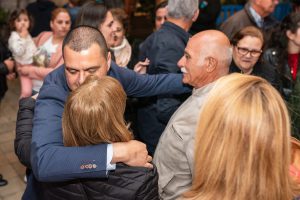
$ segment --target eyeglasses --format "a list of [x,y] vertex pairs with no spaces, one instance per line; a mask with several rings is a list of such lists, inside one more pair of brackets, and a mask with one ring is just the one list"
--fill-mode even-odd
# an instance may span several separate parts
[[249,49],[236,46],[239,54],[243,55],[247,55],[249,52],[251,56],[254,57],[259,57],[261,55],[262,51],[263,50],[249,50]]

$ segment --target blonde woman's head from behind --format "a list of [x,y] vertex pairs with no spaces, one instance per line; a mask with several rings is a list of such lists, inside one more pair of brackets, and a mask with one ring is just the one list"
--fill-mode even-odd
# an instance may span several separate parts
[[232,74],[219,79],[210,94],[201,112],[196,134],[195,153],[195,176],[191,190],[185,194],[185,198],[202,199],[200,200],[212,199],[235,200],[245,199],[270,200],[292,199],[293,191],[293,184],[289,176],[290,150],[289,140],[290,138],[290,123],[287,109],[285,104],[278,92],[265,80],[254,76],[238,74]]

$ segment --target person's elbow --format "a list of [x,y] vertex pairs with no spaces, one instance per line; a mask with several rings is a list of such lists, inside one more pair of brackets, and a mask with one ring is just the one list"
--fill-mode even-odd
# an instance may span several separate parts
[[26,142],[24,143],[20,141],[15,140],[14,147],[15,145],[15,153],[17,156],[20,162],[25,166],[30,169],[31,169],[30,152],[30,147],[28,150],[27,145],[31,146],[29,145],[31,144],[26,144]]
[[43,166],[46,166],[44,162],[45,162],[45,160],[42,154],[41,155],[37,153],[36,147],[35,147],[33,143],[31,146],[31,160],[30,158],[31,163],[32,171],[35,177],[38,181],[45,182],[49,182],[50,180],[50,178],[47,171]]

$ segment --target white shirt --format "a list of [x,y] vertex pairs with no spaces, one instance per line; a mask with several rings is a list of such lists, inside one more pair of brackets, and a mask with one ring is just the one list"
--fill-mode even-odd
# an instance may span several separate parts
[[[56,52],[57,50],[58,44],[53,44],[52,41],[53,37],[51,36],[45,43],[38,48],[38,50],[42,50],[41,49],[47,52],[47,56],[50,61],[50,59],[52,54]],[[40,88],[42,87],[43,81],[41,80],[34,80],[32,81],[33,85],[33,90],[37,92],[39,92]]]
[[12,53],[14,59],[19,63],[23,65],[26,64],[30,64],[33,62],[32,58],[37,49],[34,42],[31,37],[29,33],[26,38],[22,38],[16,31],[12,31],[8,41],[9,48]]

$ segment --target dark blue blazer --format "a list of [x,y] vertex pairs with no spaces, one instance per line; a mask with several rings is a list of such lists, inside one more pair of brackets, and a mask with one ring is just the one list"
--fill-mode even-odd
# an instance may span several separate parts
[[[70,90],[68,87],[63,65],[48,75],[45,79],[37,100],[35,109],[31,148],[31,162],[33,173],[38,180],[47,182],[56,181],[65,181],[80,178],[106,177],[107,144],[103,144],[80,147],[64,147],[63,142],[61,122],[65,102]],[[137,97],[150,96],[162,94],[177,94],[191,92],[190,88],[182,84],[182,74],[154,75],[140,75],[129,69],[119,67],[113,62],[107,75],[118,79],[128,95]]]
[[[177,73],[181,73],[180,69],[177,64],[180,59],[184,54],[184,50],[190,37],[189,33],[179,26],[173,23],[166,21],[159,30],[151,34],[144,42],[141,48],[140,55],[140,62],[147,58],[151,61],[147,69],[147,74],[158,74]],[[172,115],[186,98],[186,96],[170,94],[172,95],[162,95],[154,97],[155,98],[140,99],[141,104],[138,110],[137,117],[138,134],[141,140],[146,143],[148,150],[152,156],[158,143],[159,139]]]

